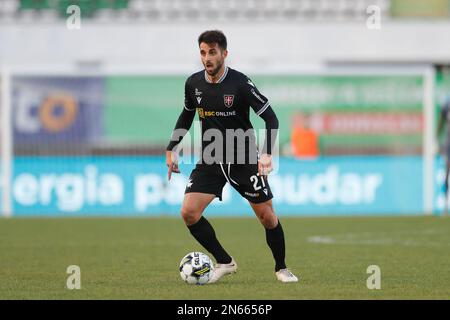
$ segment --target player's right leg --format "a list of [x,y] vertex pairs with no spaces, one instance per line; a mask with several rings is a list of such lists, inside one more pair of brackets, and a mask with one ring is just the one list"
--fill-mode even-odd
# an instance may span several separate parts
[[213,228],[206,218],[202,216],[204,210],[215,197],[215,195],[200,193],[186,193],[184,199],[181,214],[185,223],[193,236],[208,252],[212,254],[217,262],[214,268],[213,276],[210,278],[209,283],[217,282],[219,279],[225,275],[235,273],[237,269],[237,265],[233,258],[226,252],[218,240]]
[[219,264],[226,264],[231,262],[232,260],[231,256],[224,250],[217,238],[213,228],[207,219],[202,216],[204,210],[215,197],[215,195],[202,193],[186,193],[181,210],[181,215],[185,223],[193,237],[210,253],[211,253]]
[[222,190],[226,182],[223,176],[216,171],[213,167],[207,167],[197,166],[190,175],[189,182],[186,188],[185,195],[181,211],[182,217],[190,232],[193,236],[209,253],[213,255],[217,263],[215,266],[215,271],[212,277],[209,281],[211,283],[218,281],[222,276],[236,272],[237,265],[233,258],[224,250],[217,238],[213,228],[206,218],[202,216],[204,210],[215,197],[221,198]]
[[213,194],[199,193],[195,192],[193,193],[187,193],[185,194],[181,209],[181,215],[187,227],[194,225],[201,219],[203,212],[209,204],[216,196]]

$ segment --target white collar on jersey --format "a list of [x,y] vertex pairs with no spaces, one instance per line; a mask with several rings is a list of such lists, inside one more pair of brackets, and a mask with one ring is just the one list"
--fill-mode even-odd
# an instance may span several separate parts
[[[223,74],[216,83],[221,83],[225,78],[228,72],[228,67],[226,66]],[[206,69],[204,73],[205,79],[208,83],[212,83],[209,79],[207,74]]]

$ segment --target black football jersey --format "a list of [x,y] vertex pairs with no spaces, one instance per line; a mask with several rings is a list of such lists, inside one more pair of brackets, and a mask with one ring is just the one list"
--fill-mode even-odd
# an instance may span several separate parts
[[250,106],[257,115],[261,115],[269,106],[268,99],[260,93],[253,82],[244,74],[226,66],[223,76],[215,83],[210,82],[205,70],[195,73],[188,78],[185,84],[185,103],[184,108],[189,111],[196,112],[201,125],[202,141],[202,161],[207,164],[222,162],[223,163],[256,163],[257,157],[256,137],[250,119]]
[[445,142],[447,146],[450,146],[450,95],[445,101],[443,104],[441,108],[441,116],[445,121],[446,119],[446,138]]

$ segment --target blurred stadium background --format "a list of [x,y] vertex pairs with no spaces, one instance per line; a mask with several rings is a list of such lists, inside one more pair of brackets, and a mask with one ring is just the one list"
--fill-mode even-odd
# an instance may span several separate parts
[[[444,203],[442,188],[444,168],[442,158],[436,155],[436,122],[441,104],[450,93],[450,2],[446,0],[230,0],[226,1],[202,0],[100,0],[96,1],[0,0],[1,188],[1,211],[5,216],[178,215],[185,184],[193,164],[182,164],[182,173],[167,184],[163,153],[183,103],[183,88],[186,77],[201,68],[196,39],[205,29],[220,29],[227,35],[229,46],[228,65],[249,75],[271,102],[280,119],[280,148],[279,171],[270,178],[278,215],[406,215],[441,214]],[[210,215],[252,215],[250,209],[232,189],[226,187],[222,204],[216,201],[208,211]],[[81,29],[70,29],[77,13],[66,9],[74,3],[81,9]],[[252,114],[257,129],[263,127],[261,121]]]

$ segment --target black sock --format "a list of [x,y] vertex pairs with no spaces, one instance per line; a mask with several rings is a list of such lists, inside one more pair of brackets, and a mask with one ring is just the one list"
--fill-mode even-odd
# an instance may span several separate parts
[[285,244],[284,233],[281,225],[279,221],[276,227],[272,229],[266,229],[266,240],[272,252],[273,256],[275,260],[275,272],[280,270],[286,268],[285,261]]
[[219,242],[217,238],[214,230],[210,223],[202,216],[198,222],[188,227],[191,233],[194,237],[207,251],[213,255],[217,262],[217,263],[224,264],[231,263],[232,259],[224,249]]

